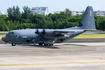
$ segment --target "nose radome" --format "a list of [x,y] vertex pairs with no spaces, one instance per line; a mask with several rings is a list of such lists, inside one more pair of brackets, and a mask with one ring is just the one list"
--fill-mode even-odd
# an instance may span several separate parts
[[5,41],[5,37],[2,37],[2,41]]

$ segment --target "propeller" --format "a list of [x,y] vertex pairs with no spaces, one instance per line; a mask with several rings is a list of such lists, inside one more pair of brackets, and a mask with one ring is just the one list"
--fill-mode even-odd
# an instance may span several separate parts
[[33,40],[34,43],[40,40],[43,40],[46,32],[45,33],[45,29],[44,29],[40,32],[41,31],[37,29],[35,33],[38,34],[37,38]]
[[46,33],[44,28],[43,31],[39,33],[39,32],[38,28],[35,33],[38,34],[42,33],[44,36]]
[[45,29],[43,29],[42,34],[46,35],[44,34],[46,34]]
[[35,33],[38,34],[38,37],[43,38],[44,38],[44,37],[46,33],[46,32],[44,28],[41,32],[37,29]]
[[39,34],[38,28],[35,33],[38,34]]

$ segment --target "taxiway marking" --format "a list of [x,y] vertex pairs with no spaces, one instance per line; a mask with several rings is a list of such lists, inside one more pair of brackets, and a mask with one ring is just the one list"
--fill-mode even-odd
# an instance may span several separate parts
[[88,64],[101,63],[105,63],[105,61],[100,61],[102,62],[76,62],[64,63],[42,63],[30,64],[0,64],[0,66],[17,66],[30,65],[52,65],[65,64]]

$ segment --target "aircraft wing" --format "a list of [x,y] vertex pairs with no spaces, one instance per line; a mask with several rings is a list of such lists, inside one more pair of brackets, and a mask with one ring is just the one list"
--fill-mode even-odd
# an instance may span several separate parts
[[70,30],[64,29],[66,30],[54,30],[55,35],[56,34],[67,33],[73,33],[79,31],[85,31],[83,30]]

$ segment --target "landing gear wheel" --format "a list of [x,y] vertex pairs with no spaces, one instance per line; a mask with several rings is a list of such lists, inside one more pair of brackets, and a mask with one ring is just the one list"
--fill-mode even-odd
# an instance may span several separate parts
[[53,44],[49,44],[49,46],[53,46]]
[[42,46],[42,43],[39,43],[40,46]]
[[17,44],[13,43],[12,42],[12,46],[15,46]]
[[48,44],[44,44],[44,46],[48,46]]

